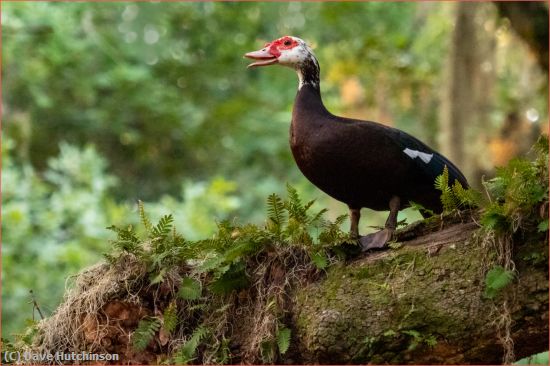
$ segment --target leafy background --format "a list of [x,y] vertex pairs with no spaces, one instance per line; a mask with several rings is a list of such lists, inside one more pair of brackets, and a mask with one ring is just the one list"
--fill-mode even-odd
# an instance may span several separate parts
[[[278,68],[247,70],[242,55],[285,33],[300,36],[312,44],[322,66],[323,97],[328,108],[336,114],[372,119],[397,126],[438,147],[441,133],[440,116],[456,5],[448,3],[80,3],[10,2],[2,4],[3,141],[2,146],[2,299],[3,337],[11,338],[34,313],[28,291],[32,289],[42,310],[49,315],[61,300],[66,277],[101,259],[112,236],[106,226],[138,221],[136,200],[144,200],[153,219],[172,212],[178,229],[190,240],[212,236],[217,221],[228,219],[256,222],[264,217],[265,198],[272,193],[283,194],[289,181],[305,200],[316,198],[333,219],[346,212],[345,206],[325,196],[305,180],[295,166],[288,148],[288,125],[297,83],[294,73]],[[487,65],[495,79],[486,120],[472,130],[485,139],[468,147],[489,162],[498,161],[499,150],[492,149],[512,108],[529,127],[541,130],[547,115],[547,85],[539,83],[540,70],[525,57],[528,50],[489,4],[483,6],[479,20],[481,27],[497,45]],[[383,224],[385,215],[369,212],[368,225]],[[399,219],[416,220],[420,215],[408,210]]]

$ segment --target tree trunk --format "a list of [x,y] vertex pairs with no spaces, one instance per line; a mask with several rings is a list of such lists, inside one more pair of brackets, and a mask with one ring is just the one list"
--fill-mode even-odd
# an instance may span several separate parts
[[466,161],[464,151],[464,133],[466,126],[470,125],[475,108],[473,90],[474,79],[478,65],[478,55],[476,33],[476,27],[474,19],[477,10],[480,5],[476,3],[461,3],[456,4],[456,22],[452,37],[446,71],[446,81],[444,86],[441,110],[441,149],[443,153],[461,168],[470,177],[470,166],[465,166]]
[[[447,364],[501,364],[504,354],[517,359],[548,349],[548,268],[545,259],[537,264],[529,253],[546,253],[548,248],[544,239],[533,240],[526,237],[515,242],[514,259],[518,275],[515,281],[494,299],[484,298],[485,273],[495,263],[492,254],[499,242],[481,234],[476,223],[472,221],[460,222],[431,233],[434,227],[443,225],[442,221],[433,221],[431,225],[420,224],[401,233],[399,239],[404,245],[401,249],[375,253],[348,265],[341,264],[330,268],[325,279],[299,290],[295,297],[294,319],[296,328],[296,340],[300,363]],[[415,238],[420,233],[428,233]]]
[[532,51],[535,55],[539,64],[544,71],[548,74],[549,62],[549,43],[548,6],[543,2],[521,1],[516,1],[504,2],[496,1],[494,3],[498,10],[501,16],[508,18],[512,27],[515,31],[529,46]]

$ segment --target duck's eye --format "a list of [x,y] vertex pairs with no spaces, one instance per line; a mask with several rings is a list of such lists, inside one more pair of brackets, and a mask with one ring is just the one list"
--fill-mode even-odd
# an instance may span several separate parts
[[283,46],[290,46],[292,42],[289,40],[285,40],[283,44],[285,45]]

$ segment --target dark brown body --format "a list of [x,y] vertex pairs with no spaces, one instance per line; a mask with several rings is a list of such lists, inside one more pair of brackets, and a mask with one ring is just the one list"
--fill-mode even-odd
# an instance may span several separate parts
[[[459,171],[446,159],[415,138],[401,131],[374,122],[349,119],[335,116],[325,109],[318,90],[310,85],[304,85],[298,92],[294,106],[290,134],[290,145],[295,160],[302,173],[316,186],[332,197],[347,204],[352,208],[366,207],[376,210],[388,210],[388,205],[392,196],[398,196],[401,201],[401,208],[407,206],[409,201],[414,201],[436,212],[441,212],[440,193],[434,187],[434,178],[443,171],[443,165],[448,165],[451,178],[457,179],[466,187],[467,182]],[[435,154],[432,164],[426,164],[417,159],[412,159],[403,152],[406,146]]]

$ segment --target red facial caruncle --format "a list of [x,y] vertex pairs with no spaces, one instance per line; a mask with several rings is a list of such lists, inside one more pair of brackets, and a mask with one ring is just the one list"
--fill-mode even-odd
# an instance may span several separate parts
[[285,36],[265,45],[264,47],[269,48],[269,52],[275,57],[279,57],[281,53],[281,51],[291,49],[298,45],[299,43],[291,37],[289,36]]
[[280,57],[282,52],[286,50],[290,50],[300,44],[296,40],[289,36],[285,36],[266,44],[263,49],[245,54],[245,57],[257,60],[261,60],[253,63],[247,66],[249,67],[264,66],[275,64],[278,62],[278,57]]

